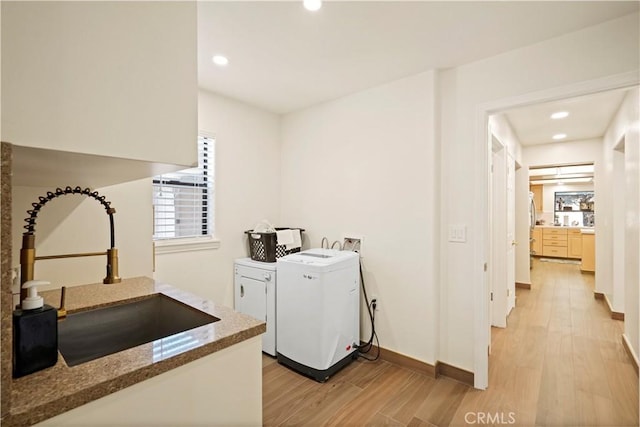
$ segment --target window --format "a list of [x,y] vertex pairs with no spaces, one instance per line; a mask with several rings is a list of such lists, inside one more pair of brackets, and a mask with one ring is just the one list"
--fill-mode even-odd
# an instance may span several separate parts
[[153,178],[154,231],[153,240],[161,240],[209,236],[213,236],[214,186],[214,139],[206,136],[198,136],[198,166],[180,171],[161,175]]

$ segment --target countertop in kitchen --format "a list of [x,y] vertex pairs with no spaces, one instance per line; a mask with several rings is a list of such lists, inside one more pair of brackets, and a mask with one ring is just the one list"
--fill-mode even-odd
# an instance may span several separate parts
[[594,227],[574,226],[563,226],[543,225],[536,225],[535,228],[539,228],[543,229],[547,228],[548,229],[575,229],[579,230],[586,229],[590,229],[594,230]]
[[[156,293],[161,293],[217,317],[219,321],[193,329],[190,333],[198,343],[178,354],[173,353],[166,355],[154,350],[154,342],[145,344],[69,368],[60,354],[55,366],[24,377],[12,380],[10,413],[1,421],[3,426],[25,426],[34,424],[147,379],[261,334],[267,329],[265,323],[166,284],[158,283],[146,277],[139,278],[125,279],[120,283],[110,285],[96,284],[68,287],[66,295],[66,308],[69,314],[95,307],[111,305],[123,300],[132,300],[145,298]],[[58,307],[60,298],[60,290],[41,292],[46,304]]]

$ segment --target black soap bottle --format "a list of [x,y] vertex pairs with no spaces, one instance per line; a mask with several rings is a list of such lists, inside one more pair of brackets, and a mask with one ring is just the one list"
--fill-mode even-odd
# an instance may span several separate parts
[[28,288],[28,297],[23,300],[20,309],[16,309],[13,313],[13,377],[17,378],[55,365],[58,358],[58,337],[57,310],[50,306],[43,303],[43,299],[37,293],[37,285],[49,284],[49,282],[32,280],[25,283],[22,288]]

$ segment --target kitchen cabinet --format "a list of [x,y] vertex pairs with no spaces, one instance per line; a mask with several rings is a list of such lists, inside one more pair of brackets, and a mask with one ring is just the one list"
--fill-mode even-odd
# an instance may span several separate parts
[[543,212],[543,185],[530,185],[530,190],[533,194],[533,198],[536,208],[536,212]]
[[543,248],[542,252],[543,256],[560,257],[566,258],[568,256],[567,247],[567,229],[559,229],[543,228],[542,232],[543,242]]
[[[583,265],[585,264],[585,257],[589,258],[589,250],[594,251],[594,248],[590,248],[589,244],[593,245],[593,243],[585,243],[585,235],[594,236],[592,229],[590,234],[583,233],[581,229],[576,228],[556,227],[536,227],[531,233],[532,239],[540,239],[540,247],[535,240],[531,242],[531,249],[533,255],[574,259],[582,259]],[[586,264],[587,268],[592,268],[593,260],[587,259]],[[590,271],[583,268],[581,269],[584,271]],[[590,258],[594,258],[593,254]]]
[[582,235],[582,257],[581,270],[587,272],[595,272],[595,234],[591,233],[588,234],[584,233]]
[[578,229],[571,229],[567,231],[567,257],[575,259],[582,259],[582,232]]
[[535,255],[540,256],[543,254],[543,244],[542,229],[536,227],[531,231],[530,235],[531,239],[530,250],[531,255]]
[[[130,164],[105,170],[116,176],[132,167],[147,168],[145,162],[190,166],[197,161],[197,110],[198,93],[197,70],[197,10],[194,2],[2,2],[2,141],[18,146],[141,161],[140,165]],[[58,170],[70,166],[75,169],[83,169],[84,163],[71,161],[63,164]],[[156,171],[150,171],[146,176],[157,175]]]

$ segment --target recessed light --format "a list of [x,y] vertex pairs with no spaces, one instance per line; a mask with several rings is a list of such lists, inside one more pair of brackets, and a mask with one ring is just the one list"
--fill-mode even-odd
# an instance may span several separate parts
[[551,119],[560,119],[565,118],[569,116],[569,112],[565,111],[561,111],[551,114]]
[[319,10],[322,6],[322,0],[303,0],[303,4],[306,9],[310,11],[315,11]]
[[212,59],[213,63],[219,66],[224,66],[228,65],[229,61],[227,60],[229,59],[224,56],[220,55],[214,55]]
[[567,136],[567,135],[563,133],[559,133],[552,136],[552,139],[555,140],[561,140],[566,138]]

